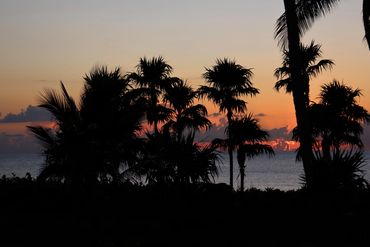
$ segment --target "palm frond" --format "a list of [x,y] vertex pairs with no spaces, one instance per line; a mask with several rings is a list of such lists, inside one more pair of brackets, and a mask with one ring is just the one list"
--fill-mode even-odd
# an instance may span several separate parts
[[[297,22],[299,36],[302,37],[312,26],[315,21],[321,17],[325,16],[328,13],[341,1],[339,0],[285,0],[285,4],[292,4],[292,11],[295,11]],[[275,33],[274,35],[282,49],[284,49],[287,47],[288,37],[288,32],[286,12],[280,16],[276,22],[275,27]],[[290,3],[287,2],[290,1]]]
[[322,60],[321,60],[315,65],[310,66],[307,71],[307,72],[310,76],[315,77],[323,71],[325,70],[332,69],[333,66],[335,65],[333,61],[328,59],[324,59]]

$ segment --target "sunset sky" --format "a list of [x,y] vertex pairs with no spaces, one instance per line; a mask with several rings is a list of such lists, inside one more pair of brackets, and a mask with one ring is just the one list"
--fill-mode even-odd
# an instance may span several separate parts
[[[264,128],[269,129],[287,126],[291,129],[295,124],[293,106],[291,96],[273,90],[274,81],[273,70],[281,64],[281,53],[273,34],[275,22],[283,11],[283,0],[234,0],[230,1],[214,0],[189,0],[185,1],[169,0],[62,0],[1,0],[0,5],[0,106],[1,118],[11,112],[16,114],[29,105],[37,105],[37,94],[45,88],[58,88],[61,79],[73,96],[77,99],[83,84],[82,76],[95,65],[107,65],[110,69],[119,66],[126,72],[133,71],[140,57],[163,56],[174,69],[174,75],[189,81],[195,88],[204,83],[201,76],[205,71],[204,67],[211,67],[217,58],[227,57],[248,68],[253,68],[254,76],[253,83],[262,92],[256,98],[248,98],[248,110],[261,115],[260,120]],[[333,59],[336,64],[334,68],[311,82],[311,99],[315,100],[319,90],[319,86],[335,78],[362,89],[364,94],[359,103],[370,110],[370,65],[369,52],[363,39],[363,32],[360,0],[343,1],[332,13],[316,22],[313,28],[303,37],[306,44],[313,39],[322,45],[323,57]],[[11,131],[13,124],[0,124],[0,132]],[[217,110],[210,103],[205,102],[211,114]]]

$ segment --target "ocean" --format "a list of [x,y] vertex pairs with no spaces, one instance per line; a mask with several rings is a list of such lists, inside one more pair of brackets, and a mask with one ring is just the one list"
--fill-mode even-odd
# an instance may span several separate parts
[[[259,189],[274,188],[282,190],[293,190],[301,188],[301,182],[300,177],[303,173],[302,163],[295,161],[295,152],[277,152],[275,156],[270,158],[263,156],[257,157],[251,160],[246,161],[246,166],[245,188],[257,188]],[[0,175],[13,176],[13,175],[23,177],[28,171],[34,178],[38,175],[44,158],[38,154],[26,153],[22,154],[16,153],[18,154],[0,154]],[[218,164],[220,169],[219,176],[215,178],[215,183],[229,183],[229,164],[227,154],[221,155],[222,161]],[[234,156],[234,187],[238,188],[240,181],[240,176],[235,155]],[[367,164],[364,168],[365,172],[365,178],[370,182],[370,165]],[[370,163],[370,152],[364,154],[368,163]]]

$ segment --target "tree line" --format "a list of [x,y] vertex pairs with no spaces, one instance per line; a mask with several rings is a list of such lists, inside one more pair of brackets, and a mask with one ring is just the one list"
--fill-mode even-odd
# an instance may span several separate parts
[[[211,183],[219,171],[217,164],[220,148],[228,148],[232,164],[233,150],[237,151],[242,180],[241,189],[243,189],[246,158],[265,153],[273,154],[272,148],[264,143],[268,137],[267,132],[261,130],[259,123],[251,113],[246,114],[246,103],[240,96],[255,95],[260,91],[253,87],[251,80],[253,74],[251,70],[244,67],[229,59],[218,59],[215,65],[207,69],[203,76],[207,84],[195,90],[185,80],[172,76],[173,68],[161,57],[154,57],[150,59],[144,57],[140,59],[135,72],[123,74],[119,68],[110,71],[104,66],[95,68],[84,77],[84,85],[79,104],[70,96],[63,83],[61,83],[61,93],[48,89],[42,93],[39,106],[46,109],[54,116],[56,127],[52,129],[40,126],[29,126],[29,128],[44,146],[45,163],[38,177],[39,181],[54,180],[71,184],[93,184],[103,182],[116,183],[124,181],[134,182],[143,179],[149,184],[188,183]],[[201,145],[194,140],[196,131],[206,130],[212,125],[207,116],[207,108],[195,101],[202,98],[208,98],[218,105],[221,112],[227,112],[228,126],[226,130],[227,138],[215,140],[208,144]],[[231,174],[231,184],[234,179]]]

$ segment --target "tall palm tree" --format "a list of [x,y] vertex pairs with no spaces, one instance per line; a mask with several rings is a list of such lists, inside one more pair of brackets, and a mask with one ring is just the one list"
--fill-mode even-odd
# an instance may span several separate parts
[[274,155],[274,152],[271,146],[267,144],[263,144],[268,140],[268,133],[262,129],[259,125],[258,120],[254,118],[252,113],[241,118],[234,118],[229,126],[226,130],[230,139],[214,139],[213,144],[222,148],[227,148],[229,143],[232,143],[232,148],[237,151],[237,159],[240,171],[240,190],[244,192],[244,188],[245,170],[246,166],[245,164],[246,158],[252,158],[259,155],[263,154]]
[[[342,146],[345,145],[354,146],[360,148],[363,146],[361,139],[361,135],[363,132],[363,124],[370,122],[370,116],[366,109],[359,105],[356,99],[361,96],[361,90],[352,88],[335,80],[333,82],[323,85],[320,94],[320,102],[316,104],[312,104],[310,108],[310,115],[313,120],[313,131],[314,137],[317,141],[321,141],[321,144],[316,145],[321,148],[325,160],[332,160],[331,149],[335,153],[339,154]],[[316,152],[320,152],[320,149],[316,147]]]
[[211,123],[207,118],[207,110],[205,106],[201,104],[194,105],[194,102],[197,96],[197,92],[192,89],[186,82],[182,80],[178,80],[165,90],[164,101],[168,103],[172,107],[173,111],[171,120],[166,123],[163,127],[173,129],[177,136],[177,140],[180,141],[181,138],[185,129],[190,129],[188,130],[195,131],[204,128],[210,127]]
[[370,50],[370,1],[368,0],[363,0],[363,5],[362,9],[363,13],[363,19],[365,34],[365,38]]
[[155,134],[159,133],[158,127],[158,123],[168,120],[171,111],[167,108],[160,104],[161,97],[164,90],[168,87],[174,82],[179,79],[171,76],[173,69],[164,59],[164,58],[160,56],[158,57],[154,57],[151,59],[144,58],[140,58],[139,63],[136,67],[137,71],[128,74],[128,79],[134,82],[139,88],[140,86],[142,92],[148,99],[147,119],[148,123],[154,126],[154,130]]
[[301,72],[302,65],[300,62],[300,39],[305,32],[311,27],[315,19],[325,15],[327,13],[340,1],[338,0],[314,0],[310,1],[298,0],[284,0],[285,13],[277,20],[275,31],[275,37],[278,38],[283,49],[288,48],[288,55],[290,64],[291,74],[290,76],[293,83],[292,88],[293,99],[297,124],[297,129],[299,136],[301,156],[303,163],[304,170],[307,182],[309,183],[310,179],[309,171],[313,158],[312,152],[310,124],[308,121],[307,100],[305,96],[306,90],[303,83],[305,79]]
[[[283,66],[275,70],[275,75],[279,80],[275,85],[275,89],[279,90],[284,87],[287,93],[292,93],[295,109],[297,124],[297,134],[300,145],[299,155],[303,162],[304,171],[309,182],[309,171],[313,156],[312,153],[311,129],[308,114],[308,109],[310,101],[309,96],[309,82],[311,78],[316,76],[324,70],[331,69],[334,64],[332,60],[327,59],[323,59],[317,62],[317,60],[322,56],[321,46],[316,44],[312,41],[308,46],[301,44],[296,52],[297,57],[295,63],[293,63],[291,54],[288,50],[284,50],[283,61]],[[294,73],[294,69],[298,69],[299,74]],[[298,74],[299,80],[294,79]]]
[[[234,113],[245,112],[246,108],[246,102],[239,97],[245,96],[253,96],[259,93],[258,89],[254,88],[251,80],[253,73],[251,69],[245,68],[234,61],[225,58],[216,60],[216,65],[210,68],[206,68],[206,72],[202,75],[208,85],[209,86],[202,86],[198,89],[200,97],[205,97],[212,101],[219,106],[219,110],[222,112],[226,112],[228,124],[229,127]],[[228,149],[230,164],[230,185],[233,186],[233,155],[232,144],[230,141]],[[229,135],[229,140],[231,140]]]

